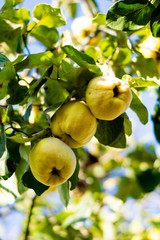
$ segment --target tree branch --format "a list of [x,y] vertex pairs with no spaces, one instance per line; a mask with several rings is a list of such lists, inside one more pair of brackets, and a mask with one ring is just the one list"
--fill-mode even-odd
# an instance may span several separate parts
[[35,195],[32,200],[30,208],[27,222],[26,229],[24,237],[24,240],[28,240],[29,239],[30,231],[30,227],[31,219],[33,211],[33,209],[35,205],[35,201],[37,196]]

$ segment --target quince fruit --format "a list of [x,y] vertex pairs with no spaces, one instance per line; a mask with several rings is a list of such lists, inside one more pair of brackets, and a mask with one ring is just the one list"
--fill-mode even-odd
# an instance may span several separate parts
[[106,120],[112,120],[116,118],[126,111],[130,104],[132,99],[132,94],[129,85],[125,82],[117,78],[108,76],[106,77],[99,76],[92,79],[90,81],[87,87],[86,94],[86,102],[90,109],[92,113],[97,119]]
[[153,58],[155,62],[156,66],[157,69],[160,74],[160,38],[156,38],[154,37],[150,34],[147,38],[146,37],[144,41],[143,41],[139,50],[145,58]]
[[54,136],[59,138],[67,144],[72,148],[78,148],[84,145],[89,142],[96,132],[97,124],[96,118],[93,116],[88,107],[83,101],[72,101],[65,104],[59,109],[57,111],[53,117],[51,123],[51,130]]
[[78,44],[82,44],[87,42],[89,45],[96,46],[99,42],[101,38],[102,37],[100,32],[96,34],[96,36],[95,37],[95,33],[97,30],[97,23],[92,23],[92,18],[87,16],[83,16],[76,18],[73,22],[71,26],[72,33],[74,38]]
[[67,179],[71,177],[76,167],[76,158],[74,153],[71,148],[59,139],[52,137],[48,137],[50,138],[45,138],[39,141],[31,150],[29,156],[29,161],[31,170],[34,176],[37,180],[45,185],[50,186],[55,186],[63,183],[68,180]]
[[150,36],[147,36],[141,44],[141,48],[140,46],[139,50],[145,58],[152,58],[156,59],[157,57],[157,51],[159,51],[160,47],[160,38],[156,38],[152,36],[152,34],[148,35]]

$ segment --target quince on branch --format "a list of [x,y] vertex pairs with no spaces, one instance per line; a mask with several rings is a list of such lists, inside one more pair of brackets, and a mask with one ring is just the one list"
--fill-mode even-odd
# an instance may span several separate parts
[[70,147],[59,139],[52,137],[48,137],[50,138],[45,138],[39,141],[31,150],[29,156],[29,160],[30,166],[32,173],[37,180],[47,186],[56,186],[65,182],[69,178],[71,177],[75,170],[76,166],[76,158],[74,153]]
[[90,109],[92,113],[97,119],[106,120],[113,120],[125,112],[130,105],[132,98],[132,94],[129,85],[125,82],[117,78],[108,76],[106,77],[99,76],[92,79],[90,81],[87,87],[86,94],[86,102]]
[[96,46],[99,42],[102,36],[102,33],[99,31],[97,31],[98,27],[98,24],[96,23],[92,23],[92,18],[88,16],[81,16],[77,18],[76,18],[73,22],[71,26],[72,34],[74,38],[78,44],[86,44],[86,43],[93,46]]
[[51,123],[51,130],[54,136],[59,138],[72,148],[78,148],[84,145],[89,142],[94,135],[96,131],[97,127],[97,123],[96,119],[91,112],[87,105],[82,101],[72,101],[65,104],[59,109],[57,111],[53,116]]

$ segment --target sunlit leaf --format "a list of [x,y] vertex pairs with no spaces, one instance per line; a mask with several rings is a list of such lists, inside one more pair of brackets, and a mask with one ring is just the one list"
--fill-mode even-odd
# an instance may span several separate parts
[[136,92],[132,90],[132,97],[133,95],[132,101],[130,107],[137,115],[142,124],[146,124],[148,121],[148,111],[147,109],[141,101],[139,97],[136,93]]
[[19,148],[20,157],[21,157],[20,161],[16,169],[15,173],[17,180],[17,185],[19,193],[22,194],[26,189],[23,184],[22,181],[22,177],[24,174],[28,165],[29,154],[30,150],[30,146],[26,146],[23,144],[21,144]]
[[152,33],[154,37],[160,37],[160,2],[159,4],[153,12],[151,18],[150,25]]
[[10,62],[10,61],[4,54],[0,53],[0,67],[3,67],[4,66],[6,62]]
[[31,54],[24,59],[24,60],[20,62],[15,64],[15,67],[16,71],[21,71],[25,69],[26,68],[40,68],[47,67],[53,64],[52,63],[53,53],[51,51],[48,51],[44,52],[35,54]]
[[30,20],[30,17],[29,10],[28,10],[24,8],[19,8],[21,9],[8,9],[5,11],[1,13],[1,16],[2,18],[10,21],[17,24],[22,24],[26,25]]
[[92,58],[86,54],[77,50],[77,49],[72,46],[68,45],[67,45],[63,47],[62,48],[62,49],[68,56],[70,58],[75,62],[81,67],[85,67],[89,69],[88,70],[94,73],[96,74],[94,75],[102,75],[102,73],[100,69],[96,64],[93,58]]
[[93,23],[98,23],[100,25],[106,25],[106,15],[101,13],[98,13],[96,17],[93,19]]
[[132,64],[132,68],[133,66],[134,71],[138,77],[141,77],[148,80],[155,81],[153,80],[158,80],[159,78],[159,73],[158,73],[154,59],[151,58],[147,59],[146,59],[142,56],[137,56],[137,57],[133,59]]
[[160,86],[160,81],[155,79],[154,78],[152,82],[152,80],[148,80],[141,77],[132,77],[129,75],[125,75],[124,74],[123,79],[128,81],[128,83],[130,86],[131,87],[138,88],[153,87]]
[[137,30],[141,28],[145,25],[150,21],[151,15],[154,9],[154,5],[151,4],[148,0],[144,0],[141,2],[137,0],[122,0],[124,1],[119,1],[117,2],[108,10],[106,18],[106,22],[107,26],[113,29],[117,30],[128,31],[133,30]]
[[132,123],[129,119],[129,118],[125,112],[122,116],[124,119],[124,126],[125,134],[128,134],[126,135],[131,136],[132,132]]
[[39,26],[34,27],[30,33],[30,35],[34,37],[49,49],[52,49],[54,45],[58,40],[59,39],[59,35],[58,31],[54,28],[49,28],[45,26],[41,25]]
[[33,11],[33,16],[38,20],[39,20],[38,24],[39,26],[41,25],[45,26],[49,28],[57,27],[63,25],[67,24],[66,23],[64,16],[62,14],[60,9],[58,8],[54,8],[49,5],[45,4],[40,4],[36,6]]
[[70,197],[69,192],[69,182],[67,181],[62,184],[58,186],[58,190],[61,200],[65,207],[66,206],[67,208],[69,201]]

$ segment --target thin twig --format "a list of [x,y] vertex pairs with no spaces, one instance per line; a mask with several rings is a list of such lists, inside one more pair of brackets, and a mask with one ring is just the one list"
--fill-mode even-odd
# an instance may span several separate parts
[[1,188],[7,192],[11,194],[12,194],[15,199],[18,198],[15,193],[1,184],[0,183],[0,188]]
[[26,229],[25,233],[24,240],[28,240],[29,239],[30,231],[30,227],[31,219],[33,211],[33,209],[35,205],[35,201],[37,196],[35,195],[32,200],[30,208],[27,222]]

